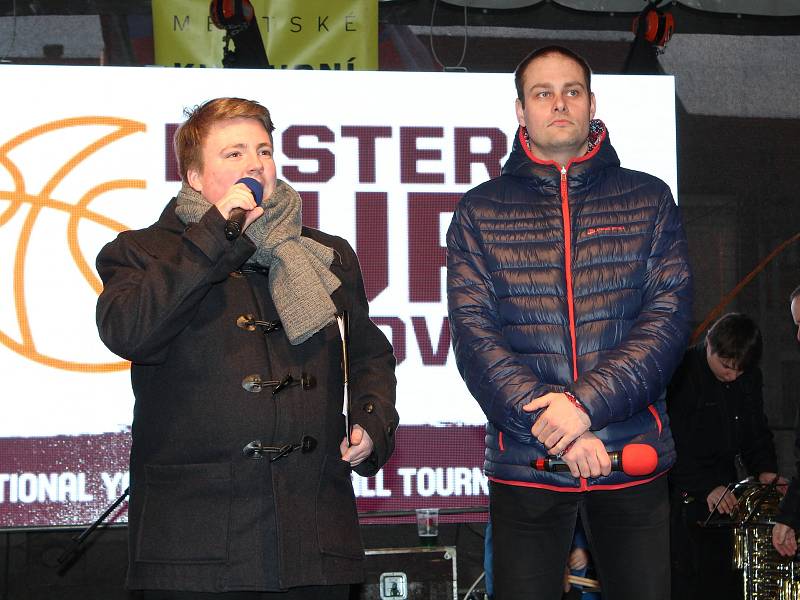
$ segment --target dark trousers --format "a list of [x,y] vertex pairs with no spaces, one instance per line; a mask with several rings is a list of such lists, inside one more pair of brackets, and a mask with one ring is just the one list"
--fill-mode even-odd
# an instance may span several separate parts
[[577,518],[579,512],[589,541],[589,550],[601,583],[603,600],[668,600],[670,596],[669,545],[669,505],[666,477],[661,477],[652,482],[627,488],[586,492],[557,492],[527,487],[490,483],[490,508],[493,532],[495,600],[557,600],[561,598],[564,574]]
[[348,600],[350,593],[350,585],[332,585],[330,586],[309,586],[292,588],[285,592],[237,592],[215,593],[184,592],[172,591],[145,591],[136,593],[133,598],[144,600]]

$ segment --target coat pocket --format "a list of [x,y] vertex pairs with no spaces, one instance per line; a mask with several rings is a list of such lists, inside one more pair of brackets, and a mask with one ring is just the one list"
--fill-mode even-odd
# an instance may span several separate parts
[[141,520],[137,538],[136,560],[142,562],[175,563],[206,563],[223,562],[227,560],[232,481],[230,464],[207,464],[169,465],[146,465],[145,470],[145,495]]
[[316,510],[317,532],[320,552],[329,555],[359,559],[364,556],[351,478],[351,469],[348,463],[335,456],[326,456],[316,498]]

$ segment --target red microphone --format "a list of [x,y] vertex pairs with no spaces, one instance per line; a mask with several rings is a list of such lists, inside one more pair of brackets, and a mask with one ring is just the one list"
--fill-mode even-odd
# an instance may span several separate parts
[[[644,444],[628,444],[620,451],[608,453],[611,460],[612,471],[622,471],[629,476],[643,476],[651,474],[657,468],[658,458],[657,453],[652,446]],[[563,460],[549,457],[536,459],[530,463],[533,468],[540,471],[559,472],[566,472],[570,469]]]

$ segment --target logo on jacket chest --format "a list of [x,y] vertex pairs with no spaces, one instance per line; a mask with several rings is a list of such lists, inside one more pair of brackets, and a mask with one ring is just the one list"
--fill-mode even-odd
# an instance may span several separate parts
[[623,232],[626,230],[625,226],[619,225],[609,226],[593,227],[586,229],[586,236],[592,236],[601,234],[614,233],[618,233]]

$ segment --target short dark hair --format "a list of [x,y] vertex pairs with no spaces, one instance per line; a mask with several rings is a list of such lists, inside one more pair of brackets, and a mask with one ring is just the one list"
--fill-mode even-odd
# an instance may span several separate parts
[[565,47],[556,45],[550,45],[535,50],[530,53],[519,63],[514,72],[516,89],[518,98],[524,107],[524,81],[523,83],[524,72],[530,63],[538,58],[554,54],[561,55],[576,62],[581,68],[584,74],[587,92],[591,94],[591,69],[587,61],[577,53]]
[[196,169],[202,172],[202,150],[203,144],[212,126],[217,122],[237,118],[246,118],[253,119],[262,124],[271,140],[274,126],[268,109],[255,101],[238,98],[217,98],[183,112],[189,118],[177,129],[173,140],[175,152],[182,181],[187,182],[187,174],[190,169]]
[[800,296],[800,285],[799,285],[791,292],[790,297],[790,303]]
[[721,358],[732,360],[737,370],[745,370],[758,364],[761,358],[763,346],[761,332],[755,321],[745,314],[737,313],[728,313],[715,322],[708,331],[706,337],[706,342],[712,353],[717,355]]

